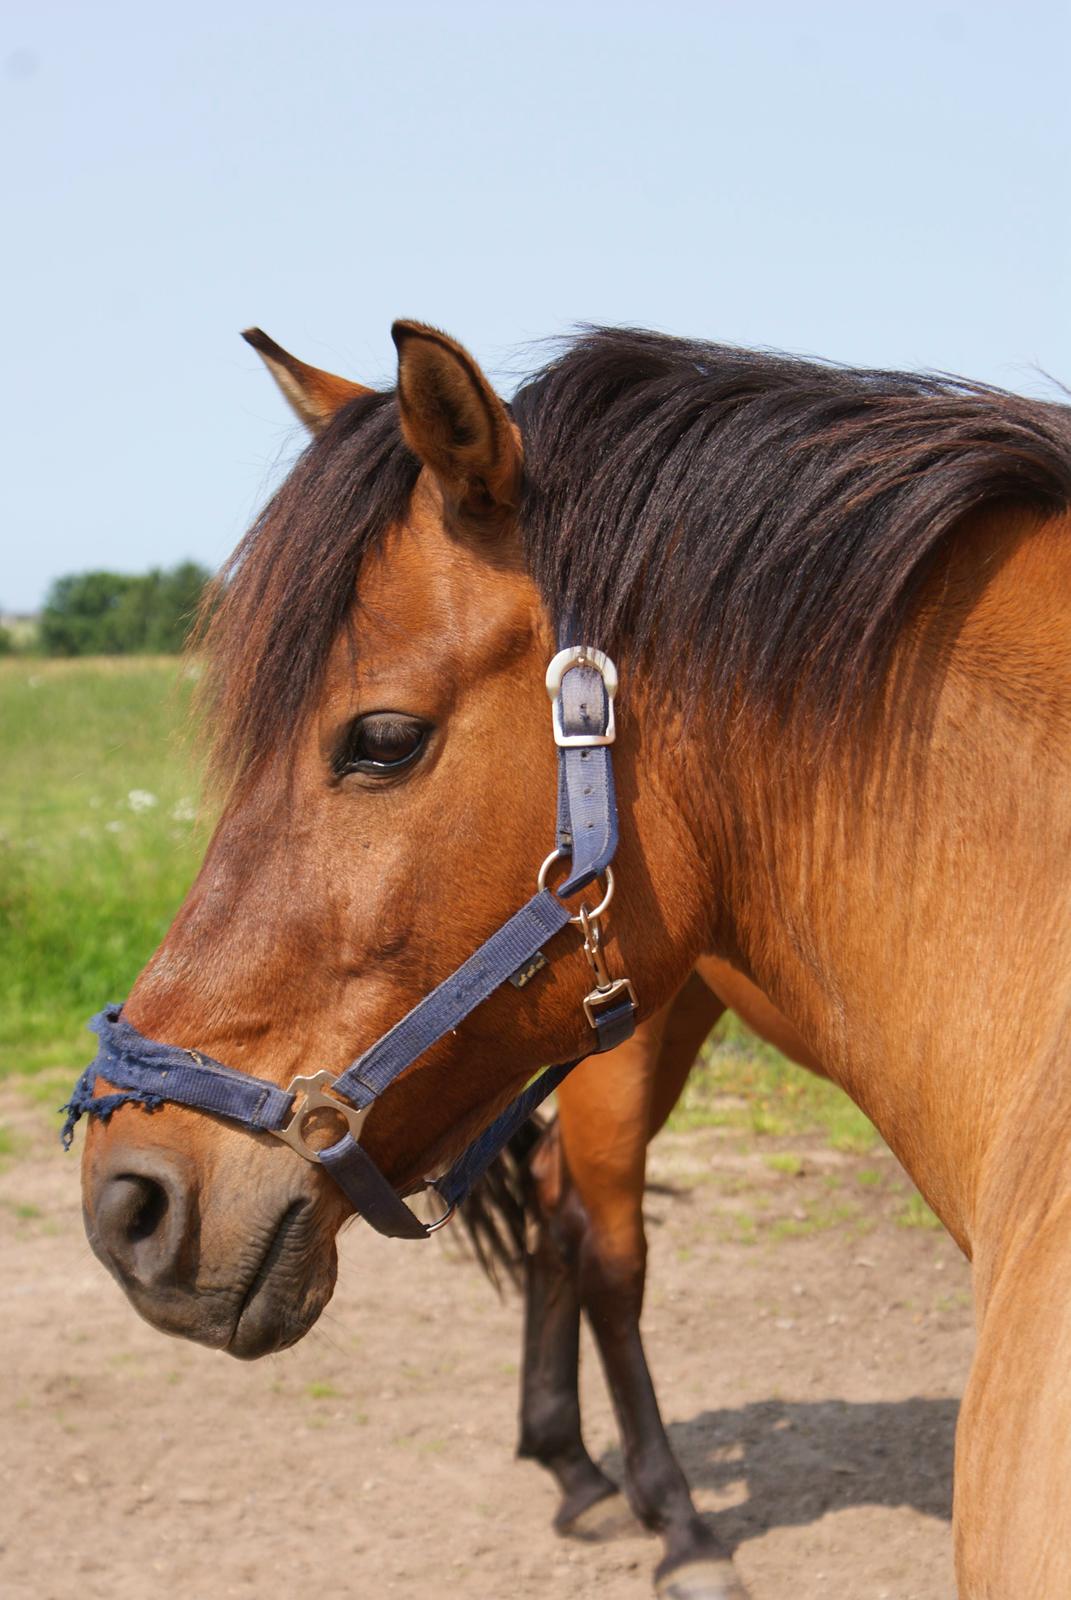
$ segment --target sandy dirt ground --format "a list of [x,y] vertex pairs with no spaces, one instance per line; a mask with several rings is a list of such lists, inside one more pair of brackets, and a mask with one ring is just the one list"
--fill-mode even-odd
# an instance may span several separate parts
[[[521,1308],[513,1295],[500,1302],[449,1231],[427,1245],[383,1241],[358,1225],[343,1237],[339,1289],[320,1323],[296,1349],[251,1366],[159,1335],[139,1320],[84,1243],[75,1156],[63,1158],[39,1114],[10,1101],[4,1120],[18,1127],[21,1148],[0,1173],[3,1319],[0,1329],[0,1593],[4,1600],[139,1600],[450,1594],[461,1600],[648,1600],[658,1544],[638,1531],[601,1545],[566,1542],[553,1534],[554,1487],[537,1466],[513,1459]],[[651,1167],[661,1187],[648,1198],[652,1247],[645,1335],[670,1434],[706,1517],[729,1543],[756,1600],[952,1600],[950,1501],[954,1422],[973,1341],[966,1266],[945,1234],[902,1224],[905,1184],[890,1156],[845,1157],[799,1140],[750,1144],[716,1129],[661,1137]],[[586,1430],[594,1455],[617,1477],[621,1460],[596,1358],[587,1344],[583,1372]],[[802,1171],[784,1171],[786,1151],[800,1155]]]

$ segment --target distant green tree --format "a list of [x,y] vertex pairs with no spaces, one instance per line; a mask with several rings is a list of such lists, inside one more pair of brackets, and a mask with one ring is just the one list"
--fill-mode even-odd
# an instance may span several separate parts
[[173,653],[180,650],[210,574],[194,562],[185,562],[169,570],[154,569],[141,577],[98,571],[64,576],[53,583],[41,615],[40,647],[45,654],[75,656],[96,654]]
[[15,641],[10,631],[6,627],[0,626],[0,656],[8,655],[14,652],[15,646]]
[[70,656],[117,653],[121,648],[115,625],[116,615],[122,600],[137,579],[103,570],[60,577],[51,587],[42,612],[40,630],[40,645],[45,654]]
[[210,571],[191,561],[185,561],[168,570],[150,574],[156,581],[155,600],[146,634],[145,650],[149,653],[177,653],[182,647],[200,606],[206,586],[211,580]]

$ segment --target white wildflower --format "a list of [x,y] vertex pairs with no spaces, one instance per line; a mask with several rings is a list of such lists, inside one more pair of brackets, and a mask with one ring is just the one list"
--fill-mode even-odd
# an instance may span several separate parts
[[134,789],[128,792],[128,805],[133,812],[138,813],[151,809],[158,803],[156,796],[147,790]]
[[179,800],[171,812],[171,820],[178,822],[193,822],[196,818],[196,807],[191,799],[185,797]]
[[115,834],[121,833],[124,829],[124,823],[116,818],[105,823],[105,831]]

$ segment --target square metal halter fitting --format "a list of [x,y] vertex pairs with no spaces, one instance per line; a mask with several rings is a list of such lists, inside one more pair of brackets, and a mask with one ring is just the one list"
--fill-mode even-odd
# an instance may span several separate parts
[[[575,646],[560,651],[551,659],[546,672],[546,688],[552,703],[553,736],[556,745],[561,748],[577,748],[607,746],[615,741],[614,700],[618,685],[618,677],[615,664],[605,653],[589,646]],[[562,681],[566,673],[574,667],[588,667],[600,675],[607,698],[608,718],[605,732],[595,733],[566,734],[563,727],[560,700]]]
[[362,1126],[371,1106],[360,1109],[324,1092],[336,1082],[334,1076],[326,1069],[309,1076],[295,1076],[286,1091],[294,1097],[294,1110],[285,1127],[269,1130],[306,1160],[316,1163],[320,1161],[320,1153],[306,1144],[303,1134],[308,1115],[318,1110],[325,1109],[337,1114],[344,1120],[352,1137],[358,1141]]
[[634,989],[628,977],[611,981],[606,987],[596,989],[583,999],[583,1008],[588,1022],[592,1029],[597,1030],[599,1019],[604,1010],[616,1005],[626,996],[635,1008],[637,1003]]

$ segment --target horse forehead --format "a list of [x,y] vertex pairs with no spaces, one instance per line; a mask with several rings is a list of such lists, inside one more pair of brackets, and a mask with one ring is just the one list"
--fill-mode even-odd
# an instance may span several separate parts
[[418,497],[410,521],[390,533],[377,557],[368,562],[357,585],[357,634],[363,665],[371,670],[378,655],[394,656],[404,645],[434,646],[435,656],[445,652],[461,657],[516,653],[517,646],[534,635],[540,610],[538,590],[521,566],[482,545],[478,537],[466,538],[449,533],[431,497]]

